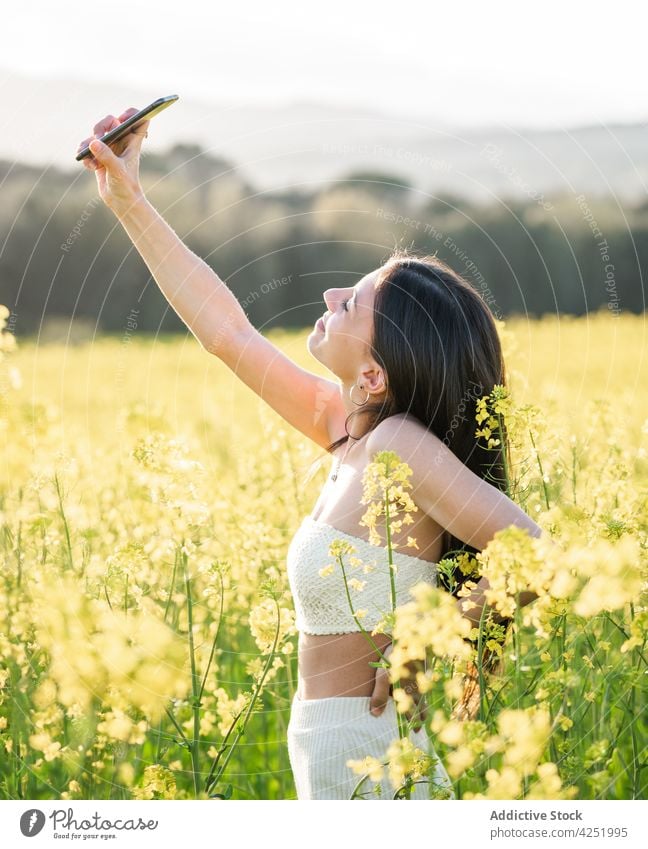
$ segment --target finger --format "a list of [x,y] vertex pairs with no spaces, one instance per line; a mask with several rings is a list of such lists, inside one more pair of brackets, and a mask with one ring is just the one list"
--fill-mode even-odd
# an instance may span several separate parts
[[144,137],[147,135],[149,125],[151,120],[145,120],[135,126],[132,131],[134,135],[140,135]]
[[[89,170],[96,170],[96,164],[92,156],[85,156],[81,161],[82,165]],[[80,142],[77,148],[77,154],[79,153],[87,147],[89,143],[94,137],[89,137]]]
[[107,115],[94,126],[93,131],[95,137],[100,137],[104,135],[120,123],[114,115]]
[[[96,125],[95,126],[95,136],[92,138],[101,138],[108,132],[121,124],[114,116],[110,115]],[[101,165],[96,161],[96,157],[94,157],[94,162],[91,161],[93,157],[86,157],[85,161],[90,163],[86,166],[91,170],[96,171]]]
[[[125,151],[130,149],[130,137],[132,135],[145,137],[147,133],[149,122],[148,120],[142,120],[133,126],[128,135],[119,140],[118,147],[115,149],[119,156]],[[133,107],[131,107],[123,112],[119,117],[119,122],[122,123],[139,111]]]
[[149,121],[142,121],[129,130],[127,134],[121,138],[111,143],[110,146],[114,153],[121,158],[130,161],[138,158],[144,138],[146,138]]
[[[127,165],[132,167],[134,163],[138,161],[143,143],[146,136],[146,127],[138,127],[133,130],[119,142],[120,148],[116,151],[120,157],[125,161]],[[148,126],[148,121],[144,123]]]
[[132,106],[119,115],[119,122],[122,123],[128,118],[140,111]]
[[98,139],[93,139],[90,143],[90,148],[92,153],[99,165],[105,167],[109,172],[114,173],[119,170],[119,158],[111,151],[110,147],[106,145]]
[[375,716],[380,716],[384,710],[389,698],[389,680],[387,670],[379,668],[375,677],[374,689],[370,699],[370,712]]

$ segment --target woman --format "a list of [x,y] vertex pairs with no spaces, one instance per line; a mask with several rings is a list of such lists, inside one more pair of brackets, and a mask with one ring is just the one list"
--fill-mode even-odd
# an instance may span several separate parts
[[[119,219],[168,301],[207,352],[216,355],[288,422],[334,456],[333,469],[311,515],[305,518],[289,548],[288,572],[296,607],[299,636],[299,678],[288,729],[289,754],[299,798],[350,798],[359,779],[346,760],[384,756],[386,746],[398,736],[396,711],[386,670],[369,664],[390,655],[390,635],[375,634],[375,652],[357,627],[341,590],[318,575],[333,539],[347,539],[365,562],[385,552],[359,533],[363,471],[377,451],[394,450],[410,467],[415,521],[394,535],[399,603],[408,599],[408,588],[422,579],[436,583],[435,564],[451,549],[481,550],[497,530],[514,523],[539,536],[540,528],[496,485],[503,458],[475,442],[475,400],[505,380],[501,352],[493,319],[481,299],[464,280],[435,258],[418,259],[399,252],[352,287],[330,288],[324,294],[326,310],[308,337],[308,351],[338,378],[328,381],[297,366],[251,326],[241,306],[223,281],[185,245],[145,198],[139,179],[139,152],[148,127],[147,121],[111,148],[88,138],[94,159],[84,159],[84,166],[95,171],[101,198]],[[412,743],[436,755],[422,723],[427,714],[412,670],[407,686],[415,705],[407,713]],[[454,798],[451,781],[438,760],[429,788],[423,781],[414,785],[410,798]],[[357,792],[361,798],[386,798],[394,792],[387,781],[365,781]],[[468,598],[475,605],[463,614],[476,625],[484,606],[484,578]],[[108,115],[93,128],[95,140],[137,111],[131,108],[117,118]],[[389,602],[374,575],[368,574],[364,600]],[[368,631],[377,620],[375,603],[362,624]],[[403,551],[409,535],[417,540],[416,557]],[[535,596],[523,593],[518,601],[524,606]]]

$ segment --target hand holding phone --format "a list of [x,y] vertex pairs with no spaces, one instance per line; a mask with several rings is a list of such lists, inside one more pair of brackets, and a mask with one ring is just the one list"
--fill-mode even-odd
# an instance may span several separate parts
[[79,143],[77,157],[87,169],[95,171],[100,197],[119,217],[124,210],[129,209],[137,199],[143,197],[143,191],[139,181],[139,161],[141,146],[146,135],[150,119],[179,98],[175,95],[155,101],[142,110],[128,109],[117,118],[109,114],[95,125],[93,135]]
[[[158,99],[141,110],[129,109],[120,117],[119,122],[111,116],[106,116],[113,121],[112,127],[106,128],[106,119],[95,126],[95,137],[97,137],[98,128],[103,128],[103,134],[99,139],[105,144],[111,144],[118,141],[130,132],[142,127],[145,122],[148,128],[148,121],[180,98],[177,94]],[[76,158],[77,162],[87,157],[92,157],[92,153],[87,145],[92,137],[80,143]],[[146,127],[143,132],[146,136]]]

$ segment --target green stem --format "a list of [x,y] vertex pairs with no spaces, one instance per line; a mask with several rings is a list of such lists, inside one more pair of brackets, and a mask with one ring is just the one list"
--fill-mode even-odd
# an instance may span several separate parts
[[188,637],[190,656],[192,691],[193,737],[191,741],[191,754],[194,789],[197,798],[199,791],[199,755],[200,713],[199,678],[196,667],[195,650],[193,634],[193,621],[191,581],[187,573],[187,554],[182,551],[183,571],[184,569],[188,619]]
[[338,555],[338,561],[340,565],[347,599],[350,609],[352,615],[361,632],[369,642],[373,649],[378,652],[383,656],[381,651],[371,637],[368,631],[363,627],[361,622],[357,617],[350,594],[348,586],[348,581],[342,557],[342,555]]
[[168,707],[169,706],[165,706],[165,711],[171,720],[181,737],[183,741],[184,745],[186,745],[187,749],[191,750],[191,744],[179,723]]
[[66,543],[67,549],[69,568],[73,570],[73,561],[71,540],[68,523],[65,514],[63,503],[62,494],[58,477],[58,473],[55,472],[54,477],[60,513],[62,518],[65,532]]
[[174,563],[173,567],[171,580],[167,602],[165,607],[164,620],[162,620],[166,623],[168,614],[173,596],[175,585],[177,568],[178,558],[178,551],[176,550],[174,558]]
[[541,478],[543,489],[546,507],[548,509],[550,509],[550,505],[549,501],[548,492],[543,469],[539,453],[537,450],[536,446],[531,429],[529,429],[529,434],[532,445],[535,453],[538,466]]
[[485,682],[483,668],[483,626],[486,609],[486,605],[484,605],[481,611],[478,632],[478,644],[477,648],[478,654],[478,664],[479,688],[480,695],[479,708],[479,718],[482,722],[484,715],[485,687]]
[[[604,612],[603,614],[605,618],[621,632],[626,640],[629,639],[629,636],[622,626],[617,623],[610,615],[609,612]],[[648,661],[641,651],[637,649],[638,654],[646,665],[648,665]]]
[[388,489],[385,496],[385,508],[386,534],[388,553],[391,598],[392,612],[395,611],[396,603],[396,593],[394,572],[393,555],[391,536],[391,532],[389,508],[389,504]]
[[[174,555],[174,561],[171,579],[163,620],[166,624],[173,597],[175,587],[178,561],[178,549],[176,548]],[[162,742],[162,734],[163,724],[161,719],[159,720],[157,731],[157,739],[156,762],[159,762]]]
[[[262,674],[253,693],[243,719],[239,725],[239,718],[243,712],[243,710],[237,714],[229,728],[222,747],[214,760],[205,784],[205,792],[209,793],[210,788],[217,784],[224,772],[240,738],[244,733],[253,709],[275,656],[280,633],[281,617],[280,611],[275,597],[274,599],[277,610],[277,624],[272,647]],[[234,727],[237,727],[237,736],[232,744],[223,764],[216,774],[216,768],[225,748],[228,738]]]
[[500,439],[500,454],[502,458],[502,463],[505,477],[506,493],[509,498],[511,497],[511,490],[510,475],[508,465],[508,461],[506,453],[506,447],[504,443],[502,417],[500,413],[497,413],[498,427]]
[[[504,689],[500,688],[496,693],[492,701],[490,702],[488,711],[484,721],[487,722],[494,708],[501,699]],[[557,636],[557,633],[560,626],[560,619],[557,624],[553,626],[552,632],[547,640],[549,646],[552,642],[553,638]],[[531,691],[530,684],[526,691]]]
[[214,655],[222,621],[222,617],[224,602],[224,587],[222,577],[219,572],[220,578],[220,608],[218,618],[218,624],[215,635],[213,640],[210,654],[203,678],[198,697],[199,701],[201,700],[206,684],[209,671]]
[[[389,504],[389,488],[386,489],[385,496],[385,513],[386,535],[388,554],[388,563],[390,582],[390,586],[392,613],[396,610],[396,592],[391,531]],[[396,711],[400,740],[409,735],[404,719],[398,710]],[[402,681],[400,677],[394,683],[394,687],[402,688]]]

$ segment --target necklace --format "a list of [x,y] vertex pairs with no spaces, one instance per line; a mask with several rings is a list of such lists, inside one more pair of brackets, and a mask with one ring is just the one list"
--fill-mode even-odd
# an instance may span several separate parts
[[348,453],[351,442],[351,437],[349,437],[347,441],[346,449],[342,458],[338,460],[334,472],[330,476],[330,478],[334,483],[337,479],[340,468]]

